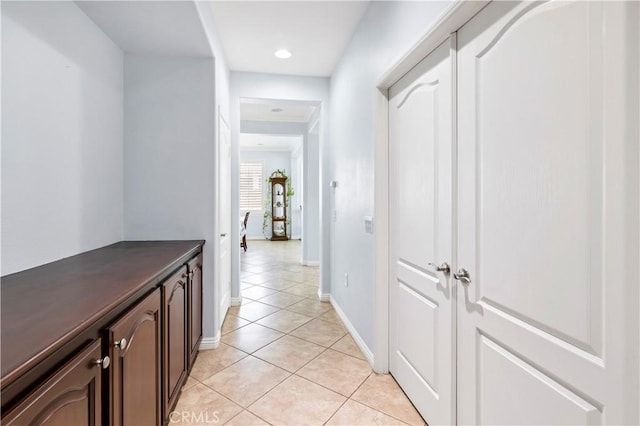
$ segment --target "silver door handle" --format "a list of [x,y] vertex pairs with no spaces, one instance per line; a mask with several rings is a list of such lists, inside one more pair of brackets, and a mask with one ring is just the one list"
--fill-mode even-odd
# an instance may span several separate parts
[[466,269],[462,268],[458,270],[458,272],[453,274],[454,279],[461,281],[464,284],[469,284],[471,283],[471,279],[469,273]]
[[450,274],[450,267],[448,263],[446,262],[444,262],[440,265],[439,266],[433,263],[428,263],[429,266],[433,267],[436,271],[440,272],[444,272],[446,275]]

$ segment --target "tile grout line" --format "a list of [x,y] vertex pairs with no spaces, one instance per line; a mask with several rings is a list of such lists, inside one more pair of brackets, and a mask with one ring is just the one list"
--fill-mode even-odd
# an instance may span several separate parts
[[[246,297],[247,302],[242,305],[257,302],[278,309],[254,320],[244,318],[236,313],[240,310],[227,314],[247,322],[246,324],[228,331],[222,335],[223,337],[240,330],[251,324],[255,324],[282,334],[273,340],[249,352],[226,342],[220,342],[243,353],[243,357],[209,376],[206,380],[229,368],[248,357],[252,357],[287,373],[285,376],[256,399],[245,407],[237,403],[212,387],[193,377],[196,383],[200,383],[209,389],[231,401],[242,409],[227,422],[230,422],[244,411],[269,424],[272,424],[254,412],[249,408],[293,376],[314,384],[345,399],[328,417],[322,424],[326,424],[352,397],[374,373],[371,371],[348,396],[315,381],[304,377],[298,374],[306,367],[331,350],[350,359],[367,362],[360,358],[333,347],[335,345],[349,334],[343,322],[338,317],[338,321],[329,321],[321,317],[331,312],[331,308],[312,315],[294,311],[287,308],[309,300],[321,303],[315,294],[311,296],[286,292],[290,288],[301,286],[317,287],[318,276],[313,276],[300,282],[281,277],[276,277],[259,284],[242,282],[252,286],[246,289],[257,287],[272,290],[274,292],[254,299]],[[286,335],[317,346],[322,350],[300,366],[290,371],[256,355],[260,351],[266,347],[284,338]],[[316,319],[320,321],[319,325],[328,324],[340,327],[344,333],[328,345],[320,344],[307,338],[297,336],[292,334],[301,328],[308,325]],[[284,311],[310,318],[291,330],[285,332],[258,322]],[[296,296],[301,299],[285,306],[276,306],[260,300],[273,296],[284,295]],[[241,261],[246,265],[269,268],[272,262],[278,262],[278,257],[257,263],[252,263],[250,259]],[[300,268],[294,262],[283,268],[288,274],[300,274],[305,271],[304,267]],[[262,285],[277,280],[292,282],[292,286],[284,288],[274,288]],[[271,269],[260,272],[242,270],[242,272],[253,278],[263,274],[269,274],[275,271]],[[368,407],[379,413],[387,414],[372,407]],[[317,281],[309,284],[310,280]],[[308,269],[313,272],[316,269]]]

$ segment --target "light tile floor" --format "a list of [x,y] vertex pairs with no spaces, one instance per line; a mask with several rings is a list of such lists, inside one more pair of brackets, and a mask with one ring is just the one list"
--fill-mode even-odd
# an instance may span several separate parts
[[287,425],[385,425],[424,424],[423,420],[391,376],[375,374],[330,304],[317,301],[318,268],[299,266],[300,242],[248,241],[248,252],[241,254],[242,305],[230,308],[222,328],[222,341],[217,349],[200,351],[169,424]]

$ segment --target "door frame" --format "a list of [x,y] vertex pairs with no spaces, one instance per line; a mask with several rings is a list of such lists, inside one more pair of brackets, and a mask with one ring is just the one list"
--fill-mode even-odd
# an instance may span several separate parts
[[[220,246],[219,237],[220,233],[221,209],[223,207],[219,201],[221,193],[221,169],[220,165],[222,160],[221,155],[221,134],[223,121],[229,130],[229,171],[230,175],[232,166],[231,153],[232,148],[231,141],[231,127],[220,106],[218,106],[217,127],[217,157],[218,161],[216,174],[217,180],[215,187],[215,199],[217,202],[215,222],[215,234],[216,238],[214,246],[214,257],[215,261],[214,265],[215,269],[214,274],[215,279],[214,292],[215,307],[217,312],[222,307],[223,303],[227,305],[227,310],[231,305],[232,283],[231,275],[230,277],[228,300],[221,300],[221,281]],[[216,319],[220,330],[225,316],[218,312]],[[232,266],[231,256],[232,242],[230,239],[230,249],[229,253],[230,273],[232,276]],[[229,212],[230,222],[230,233],[234,223],[231,212]],[[229,198],[230,204],[227,208],[231,211],[231,190],[230,188]],[[217,337],[218,342],[214,344],[216,348],[220,337]]]
[[[389,245],[388,240],[392,237],[389,233],[389,137],[388,132],[389,122],[389,88],[437,47],[451,37],[455,44],[455,32],[490,2],[489,0],[476,1],[470,0],[462,0],[451,5],[417,43],[412,46],[407,52],[395,61],[379,79],[374,90],[375,113],[374,120],[375,125],[374,134],[374,230],[374,253],[375,259],[374,282],[374,371],[378,373],[389,373]],[[453,126],[453,143],[456,144],[456,115],[454,101]],[[452,80],[455,95],[455,74]],[[455,54],[452,70],[455,73]],[[455,165],[453,183],[455,186]]]

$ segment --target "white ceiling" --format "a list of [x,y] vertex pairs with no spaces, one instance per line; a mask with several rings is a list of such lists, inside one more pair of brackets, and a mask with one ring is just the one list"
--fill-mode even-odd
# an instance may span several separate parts
[[134,53],[197,56],[212,56],[211,49],[194,2],[190,1],[76,1],[79,7],[124,51]]
[[[304,123],[308,122],[317,107],[309,103],[299,102],[268,100],[250,100],[242,99],[240,105],[240,116],[241,120],[269,121],[286,122],[293,122]],[[283,111],[272,111],[275,109]]]
[[240,134],[240,150],[243,151],[294,151],[302,144],[302,136],[285,136],[261,134]]
[[[330,76],[368,5],[369,1],[215,1],[210,3],[216,26],[229,66],[231,70],[310,76]],[[279,59],[274,56],[274,52],[282,48],[290,50],[293,55],[290,59]]]

